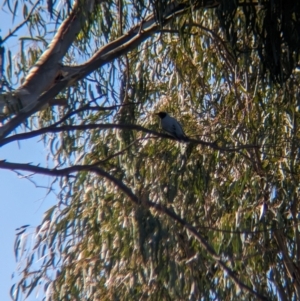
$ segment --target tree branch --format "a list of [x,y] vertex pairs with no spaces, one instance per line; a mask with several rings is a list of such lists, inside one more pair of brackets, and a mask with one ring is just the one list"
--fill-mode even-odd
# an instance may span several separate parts
[[[54,133],[71,131],[82,130],[82,131],[94,129],[100,129],[98,130],[109,129],[134,130],[154,135],[157,137],[165,138],[178,141],[177,139],[167,134],[157,132],[143,127],[138,125],[132,124],[101,124],[94,124],[72,125],[66,125],[57,127],[52,125],[44,128],[26,133],[17,134],[4,139],[0,140],[0,147],[10,142],[24,140],[32,138],[36,136],[48,133]],[[236,152],[242,149],[259,148],[259,145],[242,145],[234,148],[230,148],[222,147],[218,146],[216,142],[207,142],[202,140],[190,139],[189,138],[188,142],[196,144],[210,147],[215,150],[221,151]]]
[[217,255],[215,251],[207,242],[204,238],[197,230],[197,229],[173,212],[173,211],[162,205],[151,201],[145,201],[141,202],[138,197],[134,194],[130,188],[125,185],[122,181],[116,178],[102,169],[101,168],[87,165],[77,165],[62,169],[49,169],[37,166],[26,164],[13,163],[2,161],[0,161],[0,169],[19,170],[52,176],[68,176],[72,173],[83,171],[87,171],[92,172],[107,179],[114,184],[124,193],[125,193],[132,202],[137,205],[141,205],[142,204],[154,209],[159,213],[167,216],[181,225],[194,236],[194,237],[207,252],[217,263],[222,270],[230,277],[232,281],[242,289],[247,291],[252,295],[256,297],[256,299],[265,301],[268,300],[266,297],[256,292],[237,277],[234,271],[229,268],[223,260]]
[[0,128],[0,139],[8,135],[18,127],[23,122],[30,116],[41,109],[46,106],[49,99],[54,99],[58,93],[62,90],[67,87],[68,83],[67,81],[60,81],[39,97],[36,102],[32,103],[31,105],[26,107],[26,110],[22,110],[14,117],[8,122],[1,127]]
[[[0,95],[0,112],[4,112],[5,106],[10,112],[10,108],[18,107],[20,102],[23,108],[21,111],[26,112],[31,111],[32,107],[36,106],[36,110],[32,111],[35,112],[41,108],[38,103],[40,99],[41,94],[49,89],[54,83],[61,66],[60,62],[77,36],[86,20],[90,11],[93,0],[83,1],[77,0],[74,5],[70,14],[61,25],[48,47],[43,53],[39,59],[31,69],[24,82],[17,90],[11,93],[7,93]],[[66,86],[64,86],[51,98],[54,98]],[[48,99],[43,100],[48,102]]]

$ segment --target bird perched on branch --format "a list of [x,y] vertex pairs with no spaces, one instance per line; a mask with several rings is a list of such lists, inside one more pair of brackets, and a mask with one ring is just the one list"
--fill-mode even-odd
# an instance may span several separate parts
[[189,139],[185,134],[179,122],[174,118],[169,116],[168,113],[164,112],[155,113],[160,117],[161,121],[161,123],[162,129],[180,141],[188,141]]

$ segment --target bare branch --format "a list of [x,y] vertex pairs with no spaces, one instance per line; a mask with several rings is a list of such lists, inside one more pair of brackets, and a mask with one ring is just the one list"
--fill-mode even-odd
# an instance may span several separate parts
[[[101,130],[106,129],[134,130],[154,135],[157,137],[165,138],[178,141],[177,139],[167,134],[157,132],[143,127],[138,125],[132,124],[104,124],[94,124],[72,125],[66,125],[57,127],[55,126],[44,127],[44,128],[26,133],[17,134],[4,139],[0,140],[0,146],[2,146],[13,141],[17,141],[22,140],[29,139],[42,134],[49,133],[65,132],[70,131],[81,130],[83,131],[93,129],[97,129]],[[216,142],[207,142],[202,140],[190,139],[187,141],[198,145],[202,145],[210,147],[215,150],[221,151],[236,152],[242,149],[259,148],[259,146],[255,145],[243,145],[233,148],[219,147]]]

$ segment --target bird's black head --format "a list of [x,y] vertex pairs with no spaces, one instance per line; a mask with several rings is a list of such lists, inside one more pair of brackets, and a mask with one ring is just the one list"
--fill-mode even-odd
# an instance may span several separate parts
[[157,115],[162,119],[166,117],[167,115],[167,113],[165,112],[160,112],[155,114]]

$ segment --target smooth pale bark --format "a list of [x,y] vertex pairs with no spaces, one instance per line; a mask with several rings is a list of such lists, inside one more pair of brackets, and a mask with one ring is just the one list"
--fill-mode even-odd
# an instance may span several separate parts
[[88,16],[89,12],[94,6],[94,0],[87,1],[76,1],[70,14],[66,20],[62,24],[55,35],[52,41],[36,63],[31,69],[24,82],[17,90],[11,93],[7,93],[0,95],[0,111],[6,115],[10,115],[10,108],[16,108],[20,107],[24,108],[19,112],[28,112],[36,105],[42,93],[46,92],[54,83],[55,79],[59,73],[61,68],[61,61],[76,38]]

